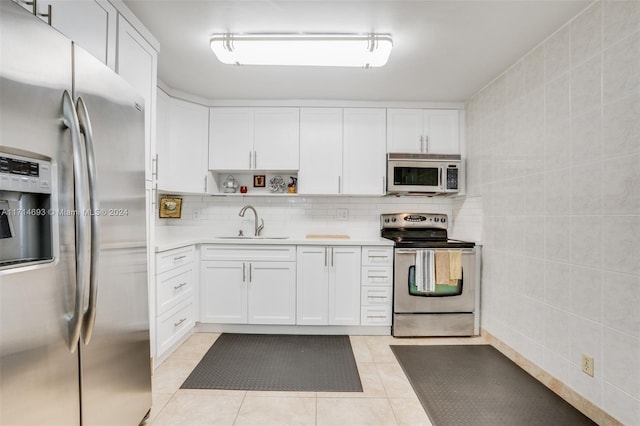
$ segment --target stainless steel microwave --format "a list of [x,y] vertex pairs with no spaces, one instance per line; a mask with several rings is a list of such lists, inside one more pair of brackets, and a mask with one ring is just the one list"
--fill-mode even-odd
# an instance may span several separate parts
[[418,154],[404,153],[388,153],[387,158],[387,194],[393,195],[410,194],[451,194],[459,192],[463,174],[461,156],[457,155]]

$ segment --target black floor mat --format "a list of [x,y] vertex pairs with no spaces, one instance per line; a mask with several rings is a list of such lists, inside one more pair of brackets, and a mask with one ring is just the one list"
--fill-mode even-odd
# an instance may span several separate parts
[[490,345],[414,346],[404,346],[396,345],[391,348],[413,387],[434,426],[474,426],[563,425],[596,425],[593,422]]
[[240,390],[278,391],[362,392],[362,386],[348,336],[304,335],[266,335],[244,334],[222,334],[215,342],[180,388],[187,389],[217,389]]

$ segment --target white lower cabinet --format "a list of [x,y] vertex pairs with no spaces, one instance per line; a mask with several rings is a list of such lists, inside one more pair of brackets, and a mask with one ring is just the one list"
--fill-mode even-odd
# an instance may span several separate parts
[[160,357],[192,329],[195,325],[195,319],[194,304],[192,300],[187,300],[179,304],[169,311],[158,317],[156,321],[157,339],[157,345],[156,352],[158,357]]
[[360,300],[361,248],[353,246],[297,246],[297,305],[296,324],[303,325],[360,325]]
[[235,245],[231,251],[238,260],[214,260],[221,258],[226,259],[230,253],[221,246],[203,246],[201,268],[200,318],[203,323],[252,324],[269,324],[288,325],[295,324],[296,300],[296,268],[294,247],[274,247],[273,260],[267,261],[259,259],[270,256],[269,247],[249,247],[244,250]]
[[155,355],[160,357],[195,326],[195,305],[194,301],[197,285],[198,270],[194,245],[156,253],[155,324]]
[[362,247],[362,254],[361,297],[361,325],[377,325],[390,326],[392,321],[393,277],[393,247]]

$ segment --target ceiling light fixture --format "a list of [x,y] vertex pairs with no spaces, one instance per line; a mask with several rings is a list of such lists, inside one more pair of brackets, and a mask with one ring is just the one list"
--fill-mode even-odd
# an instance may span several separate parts
[[385,65],[389,57],[392,47],[392,40],[389,34],[311,34],[307,33],[293,34],[228,34],[214,34],[210,40],[210,47],[220,61],[225,64],[246,65],[278,65],[356,67],[372,68]]

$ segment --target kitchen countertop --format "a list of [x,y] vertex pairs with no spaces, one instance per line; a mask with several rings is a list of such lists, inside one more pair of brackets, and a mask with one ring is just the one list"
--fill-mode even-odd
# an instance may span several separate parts
[[[393,241],[379,237],[357,236],[351,234],[349,238],[339,237],[331,233],[313,233],[298,235],[274,234],[267,234],[259,238],[222,238],[225,234],[205,232],[201,228],[173,227],[156,228],[155,252],[160,252],[186,246],[198,244],[218,244],[223,245],[227,244],[242,245],[312,245],[373,246],[393,246]],[[326,234],[326,238],[319,237],[307,238],[306,235],[322,235]],[[288,238],[276,238],[285,236]]]

